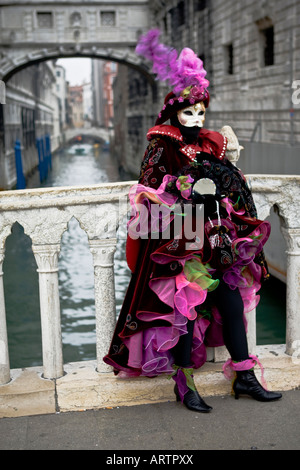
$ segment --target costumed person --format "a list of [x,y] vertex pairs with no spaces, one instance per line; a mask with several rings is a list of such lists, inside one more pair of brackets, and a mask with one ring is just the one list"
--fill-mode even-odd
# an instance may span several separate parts
[[[270,223],[258,219],[252,195],[242,174],[225,156],[228,139],[219,133],[204,129],[205,112],[209,104],[208,82],[202,62],[190,48],[184,48],[179,56],[177,51],[159,42],[160,31],[155,28],[139,39],[136,52],[153,62],[153,71],[159,80],[167,81],[172,90],[166,97],[154,127],[149,130],[147,136],[149,143],[143,159],[138,183],[131,188],[129,198],[132,208],[131,218],[128,223],[128,233],[126,251],[128,265],[132,275],[108,353],[103,359],[120,377],[155,376],[167,373],[175,382],[174,392],[177,398],[193,411],[208,412],[212,409],[198,393],[193,378],[193,371],[200,368],[206,361],[206,347],[226,346],[231,358],[224,365],[224,375],[228,378],[235,372],[233,390],[237,399],[243,393],[261,401],[278,400],[282,394],[269,391],[258,382],[253,369],[256,364],[261,365],[257,357],[249,354],[246,333],[247,323],[245,314],[255,308],[259,300],[258,292],[264,279],[268,276],[267,265],[263,253],[263,247],[270,234]],[[205,184],[214,190],[204,191]]]

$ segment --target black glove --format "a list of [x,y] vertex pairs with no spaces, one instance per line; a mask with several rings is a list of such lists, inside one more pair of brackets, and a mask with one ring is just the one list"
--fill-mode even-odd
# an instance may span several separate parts
[[196,159],[197,163],[199,163],[203,161],[204,160],[210,160],[212,156],[211,154],[206,152],[200,151],[201,152],[196,152]]
[[202,204],[204,205],[205,215],[209,216],[213,214],[217,211],[217,207],[216,203],[217,199],[215,195],[209,194],[201,194],[196,191],[192,191],[192,200],[194,204]]

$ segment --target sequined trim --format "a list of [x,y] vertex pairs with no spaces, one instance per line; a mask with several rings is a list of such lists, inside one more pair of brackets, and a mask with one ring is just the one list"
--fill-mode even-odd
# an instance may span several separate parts
[[147,133],[147,138],[148,138],[154,134],[156,134],[168,136],[172,138],[175,138],[176,140],[183,141],[183,137],[182,135],[178,135],[178,133],[173,132],[161,129],[153,130],[152,128],[151,131]]
[[224,135],[223,138],[223,147],[220,155],[219,158],[222,159],[225,157],[225,154],[227,146],[228,141],[226,137]]

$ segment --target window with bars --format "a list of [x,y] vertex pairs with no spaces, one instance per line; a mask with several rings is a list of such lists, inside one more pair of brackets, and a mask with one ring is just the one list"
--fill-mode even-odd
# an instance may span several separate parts
[[49,28],[53,28],[53,17],[52,12],[37,12],[37,24],[39,28],[44,28],[42,29]]
[[116,15],[115,11],[106,11],[104,12],[100,12],[101,24],[103,26],[116,26]]

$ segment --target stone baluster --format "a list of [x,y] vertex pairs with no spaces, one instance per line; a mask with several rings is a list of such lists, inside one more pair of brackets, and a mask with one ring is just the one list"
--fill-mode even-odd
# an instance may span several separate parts
[[115,284],[114,279],[114,256],[117,241],[114,237],[109,239],[95,239],[89,240],[90,249],[93,256],[94,272],[95,297],[96,319],[96,341],[97,363],[97,372],[107,372],[112,370],[110,366],[106,365],[103,361],[103,357],[107,354],[113,334],[116,322]]
[[38,267],[37,271],[39,275],[40,306],[42,335],[44,377],[51,379],[63,376],[63,366],[62,347],[61,330],[60,307],[58,276],[58,255],[60,251],[60,244],[34,245],[33,243],[32,248]]
[[10,381],[10,369],[8,347],[8,343],[6,322],[6,318],[5,303],[3,283],[3,273],[2,269],[5,253],[3,248],[0,252],[0,384],[4,384]]
[[291,355],[299,349],[300,339],[300,261],[300,228],[288,228],[282,227],[282,231],[287,244],[287,267],[286,290],[286,353]]

